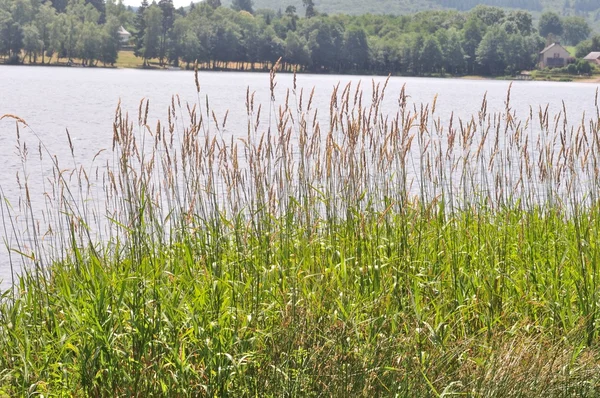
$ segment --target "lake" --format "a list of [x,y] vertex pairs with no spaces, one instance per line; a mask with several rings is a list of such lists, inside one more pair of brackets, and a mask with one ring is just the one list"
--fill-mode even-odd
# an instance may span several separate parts
[[[29,128],[20,127],[20,141],[27,144],[29,159],[38,156],[39,141],[43,142],[46,151],[56,157],[64,168],[79,163],[89,170],[96,164],[107,159],[102,155],[94,159],[99,150],[111,148],[113,136],[112,125],[117,104],[136,121],[141,99],[148,99],[150,105],[149,118],[151,127],[159,119],[166,123],[168,107],[174,94],[183,102],[205,104],[206,98],[219,121],[228,113],[226,129],[221,134],[242,138],[247,133],[246,98],[247,89],[255,93],[255,103],[263,105],[263,122],[267,125],[269,114],[268,109],[270,97],[269,73],[199,72],[200,96],[196,91],[193,71],[159,71],[11,66],[0,66],[0,115],[11,114],[19,116],[28,123]],[[405,84],[409,102],[418,105],[431,103],[437,94],[436,114],[443,124],[447,124],[451,114],[456,118],[469,119],[479,111],[483,97],[487,94],[489,113],[504,110],[509,81],[391,77],[388,84],[382,112],[393,114],[398,108],[398,95]],[[562,110],[563,102],[573,123],[578,124],[584,111],[588,115],[595,114],[594,99],[598,84],[517,81],[512,84],[511,106],[518,116],[525,118],[533,108],[534,115],[539,108],[548,106],[552,115]],[[23,169],[17,149],[17,130],[13,119],[5,119],[0,122],[0,186],[6,199],[16,208],[23,191],[17,182],[17,173],[22,184],[27,178],[34,209],[43,210],[45,203],[43,193],[49,189],[47,179],[52,172],[48,165]],[[359,82],[365,91],[364,102],[368,102],[372,85],[384,84],[386,77],[322,75],[297,75],[298,91],[304,88],[306,97],[315,88],[314,107],[319,109],[322,120],[327,120],[332,89],[339,83],[342,88],[351,81],[354,88]],[[277,104],[285,101],[286,91],[294,85],[292,74],[277,74],[275,94]],[[10,286],[11,276],[7,250],[3,246],[0,258],[0,277],[3,287]],[[11,232],[0,231],[0,236],[12,246],[14,237]],[[72,157],[66,132],[68,128],[75,149]],[[23,220],[15,209],[17,226]]]

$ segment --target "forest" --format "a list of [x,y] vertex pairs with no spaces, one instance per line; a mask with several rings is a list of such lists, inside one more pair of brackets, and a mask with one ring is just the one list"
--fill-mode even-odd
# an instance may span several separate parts
[[[591,23],[598,20],[600,4],[597,0],[372,0],[368,1],[358,0],[316,0],[315,5],[321,12],[331,14],[341,14],[360,15],[368,13],[377,14],[404,15],[435,9],[453,9],[467,11],[479,5],[483,5],[526,10],[537,14],[543,11],[557,11],[564,15],[575,15],[584,17]],[[277,10],[291,4],[299,9],[303,6],[302,0],[288,0],[284,2],[277,0],[253,0],[254,8],[259,9],[267,8]],[[232,5],[232,0],[222,0],[223,5],[228,6]]]
[[6,57],[6,63],[20,63],[26,60],[30,63],[48,63],[54,56],[54,60],[80,58],[84,64],[94,65],[99,61],[106,65],[111,65],[116,62],[121,45],[118,32],[120,27],[128,24],[131,12],[120,2],[96,0],[87,1],[81,0],[57,0],[53,2],[36,0],[0,0],[0,56]]
[[51,2],[38,0],[0,0],[0,54],[7,63],[33,63],[66,62],[77,58],[84,65],[115,65],[121,46],[118,32],[121,25],[133,33],[132,42],[124,44],[149,67],[149,60],[157,60],[158,66],[189,67],[196,61],[204,68],[258,70],[267,69],[280,59],[283,69],[323,73],[350,73],[424,75],[478,75],[493,76],[510,75],[535,68],[539,51],[549,42],[561,40],[566,45],[580,45],[581,52],[592,49],[600,40],[588,40],[592,30],[585,19],[575,16],[562,16],[553,12],[545,12],[536,24],[530,12],[480,5],[467,12],[452,10],[431,10],[409,15],[328,15],[320,12],[312,0],[303,0],[303,7],[288,6],[283,10],[255,9],[252,0],[235,0],[231,6],[222,5],[220,0],[209,0],[176,10],[171,0],[162,0],[150,4],[144,0],[136,11],[112,0],[55,0]]

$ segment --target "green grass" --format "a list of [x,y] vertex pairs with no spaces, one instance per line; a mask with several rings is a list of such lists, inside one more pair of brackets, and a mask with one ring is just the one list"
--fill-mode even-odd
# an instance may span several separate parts
[[119,51],[118,57],[115,66],[121,68],[141,68],[143,64],[143,59],[139,58],[134,55],[133,51],[125,51],[121,50],[123,51]]
[[566,67],[560,68],[555,68],[531,71],[531,75],[534,80],[555,81],[594,81],[598,76],[600,72],[596,66],[592,66],[590,74],[572,74],[568,73]]
[[[597,396],[600,388],[598,332],[600,221],[597,130],[570,127],[543,113],[519,121],[510,108],[510,91],[505,113],[488,115],[485,100],[476,119],[444,127],[436,124],[435,104],[414,110],[402,90],[397,115],[380,115],[385,88],[379,86],[364,104],[360,90],[347,86],[332,93],[329,126],[319,126],[308,94],[294,91],[282,102],[274,100],[263,108],[274,120],[267,126],[259,124],[261,109],[247,93],[248,131],[239,142],[221,138],[225,120],[210,119],[206,104],[200,101],[182,117],[175,98],[166,123],[146,134],[147,102],[141,103],[136,130],[117,109],[112,166],[79,177],[75,188],[58,172],[45,209],[46,220],[54,220],[52,231],[39,231],[46,245],[60,248],[50,262],[43,262],[43,248],[20,249],[34,262],[12,292],[6,292],[0,308],[0,391],[7,395],[82,396],[445,396],[536,397]],[[89,225],[103,219],[104,240],[91,239]],[[97,192],[99,186],[107,200],[75,193]],[[586,181],[590,184],[583,196],[575,189]],[[22,204],[34,213],[27,195]],[[20,231],[23,237],[36,229]]]
[[568,51],[571,56],[574,57],[576,56],[576,47],[574,46],[565,46],[564,48]]
[[[129,50],[121,50],[118,54],[117,62],[115,64],[116,67],[121,68],[143,68],[143,59],[135,56],[133,51]],[[158,58],[149,60],[150,67],[156,68],[160,68],[159,62]]]

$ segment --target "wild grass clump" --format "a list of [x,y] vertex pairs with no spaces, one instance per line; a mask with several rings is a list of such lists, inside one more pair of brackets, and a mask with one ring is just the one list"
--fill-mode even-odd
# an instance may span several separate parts
[[[554,117],[543,109],[522,118],[510,108],[510,89],[503,113],[489,114],[485,98],[479,113],[469,120],[439,120],[435,105],[410,105],[403,89],[394,115],[380,112],[386,86],[373,86],[367,99],[360,87],[335,87],[328,110],[313,109],[312,94],[293,88],[281,102],[275,98],[275,70],[271,77],[271,101],[264,110],[247,92],[247,131],[234,138],[223,138],[227,115],[221,121],[200,98],[201,87],[196,75],[198,102],[187,106],[174,96],[166,123],[148,127],[149,102],[142,101],[136,121],[116,109],[112,158],[93,172],[80,167],[67,171],[53,157],[55,175],[43,209],[35,209],[28,194],[21,203],[28,220],[11,248],[30,263],[0,305],[0,389],[5,395],[140,396],[440,396],[540,397],[598,396],[600,387],[598,336],[598,267],[600,234],[599,175],[600,145],[598,115],[577,125],[568,123],[565,109]],[[19,225],[5,203],[5,225]],[[28,151],[18,142],[23,159]]]

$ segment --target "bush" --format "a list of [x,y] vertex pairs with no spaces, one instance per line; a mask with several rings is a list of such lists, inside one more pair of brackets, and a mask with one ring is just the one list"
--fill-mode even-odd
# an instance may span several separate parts
[[592,50],[592,41],[590,40],[585,40],[577,45],[576,48],[576,52],[575,56],[578,58],[582,58],[588,55]]
[[592,70],[592,67],[589,62],[583,60],[579,60],[576,65],[578,73],[581,74],[590,74]]

